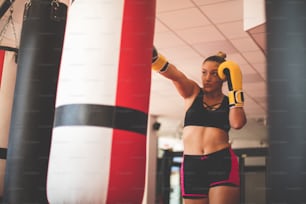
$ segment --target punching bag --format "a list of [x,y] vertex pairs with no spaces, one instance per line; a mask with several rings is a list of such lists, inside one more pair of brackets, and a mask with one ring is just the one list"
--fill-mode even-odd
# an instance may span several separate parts
[[57,83],[62,50],[66,19],[67,5],[57,1],[43,0],[31,0],[26,3],[25,7],[18,59],[17,73],[9,137],[8,146],[4,188],[4,203],[16,204],[27,203],[47,203],[46,188],[46,182],[48,161],[51,142],[51,135],[53,124]]
[[63,55],[57,95],[56,109],[49,164],[47,187],[48,199],[50,203],[142,203],[145,182],[146,141],[151,75],[151,62],[155,15],[155,0],[129,0],[76,0],[69,10]]
[[305,25],[306,15],[305,11],[306,5],[306,1],[286,1],[270,0],[266,1],[267,21],[267,42],[268,58],[267,81],[269,97],[268,99],[269,155],[267,158],[267,174],[266,172],[267,184],[266,190],[267,198],[267,203],[278,203],[299,204],[306,203],[306,142],[305,135],[306,113],[305,109],[306,99],[306,92],[302,90],[306,87],[306,82],[305,78],[306,72],[306,61],[305,57],[306,53],[306,30]]
[[6,160],[8,141],[9,131],[11,116],[13,100],[14,88],[15,87],[16,71],[17,65],[15,59],[17,53],[5,50],[0,50],[0,71],[2,68],[2,76],[0,76],[0,197],[2,198],[3,194],[4,178],[5,174]]

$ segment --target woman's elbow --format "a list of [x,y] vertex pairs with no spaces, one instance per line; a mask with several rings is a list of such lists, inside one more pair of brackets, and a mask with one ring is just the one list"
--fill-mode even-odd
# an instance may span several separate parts
[[239,130],[240,129],[244,127],[247,122],[245,118],[244,120],[239,121],[235,121],[231,122],[231,128]]

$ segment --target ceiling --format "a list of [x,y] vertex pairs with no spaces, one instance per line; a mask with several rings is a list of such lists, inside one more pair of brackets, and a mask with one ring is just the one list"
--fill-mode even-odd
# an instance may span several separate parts
[[[266,59],[265,23],[261,24],[246,31],[244,29],[244,0],[157,0],[157,4],[154,43],[157,49],[190,78],[201,84],[201,63],[207,57],[215,54],[219,51],[226,52],[228,60],[232,60],[236,62],[240,65],[243,76],[243,86],[245,98],[245,109],[248,119],[248,124],[251,131],[262,128],[265,123],[267,114]],[[157,116],[160,121],[164,121],[163,130],[167,132],[169,130],[173,132],[169,134],[177,135],[179,131],[183,117],[183,100],[176,91],[172,83],[155,72],[152,72],[152,79],[150,109],[151,114]],[[17,42],[14,38],[14,29],[17,34],[18,42],[21,28],[23,10],[26,0],[19,0],[14,2],[13,6],[14,10],[13,15],[14,25],[8,25],[6,32],[11,32],[11,35],[7,34],[2,41],[2,45],[5,40],[6,45],[14,47]],[[0,24],[2,29],[8,18],[9,10],[1,19]],[[260,136],[259,140],[266,136],[262,133],[258,133],[252,138]],[[224,92],[226,93],[228,87],[224,86]],[[260,128],[256,127],[260,122]],[[5,1],[1,0],[0,4]]]

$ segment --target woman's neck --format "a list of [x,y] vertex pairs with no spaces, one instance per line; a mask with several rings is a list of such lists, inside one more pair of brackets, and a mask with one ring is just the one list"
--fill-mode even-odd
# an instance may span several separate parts
[[204,94],[205,98],[214,99],[216,99],[223,98],[224,94],[223,95],[222,91],[217,91],[213,92],[204,92]]

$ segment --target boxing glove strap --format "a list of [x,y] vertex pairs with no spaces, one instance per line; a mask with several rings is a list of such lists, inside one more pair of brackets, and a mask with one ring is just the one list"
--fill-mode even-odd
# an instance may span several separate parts
[[158,55],[158,56],[156,60],[152,63],[152,69],[156,71],[163,72],[165,72],[168,68],[169,64],[165,57],[163,55],[159,54]]
[[228,95],[229,99],[229,104],[230,108],[235,107],[243,107],[244,103],[244,98],[243,91],[241,90],[232,90],[234,91],[229,91]]

